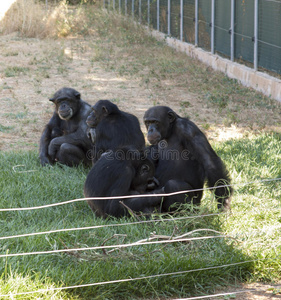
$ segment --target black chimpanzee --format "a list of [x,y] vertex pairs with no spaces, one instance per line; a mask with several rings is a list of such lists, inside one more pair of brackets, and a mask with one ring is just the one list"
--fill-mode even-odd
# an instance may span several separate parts
[[90,160],[87,156],[87,152],[91,150],[92,146],[87,134],[87,127],[86,120],[91,110],[90,105],[81,99],[79,92],[74,89],[65,87],[57,91],[51,99],[48,99],[55,104],[55,110],[50,120],[43,131],[40,141],[40,148],[39,152],[40,161],[43,166],[57,162],[71,166],[77,165],[82,162],[87,165],[90,165]]
[[[166,193],[184,190],[202,189],[206,179],[209,187],[224,185],[228,185],[230,181],[229,175],[224,164],[212,148],[203,132],[191,121],[187,118],[183,118],[177,115],[171,108],[164,106],[157,106],[149,109],[145,112],[144,119],[145,124],[148,131],[147,137],[149,142],[152,144],[150,156],[157,161],[155,176],[159,181],[160,187],[164,187]],[[202,191],[195,191],[186,195],[181,195],[166,197],[162,204],[162,211],[166,212],[172,209],[170,206],[175,203],[193,202],[195,204],[200,204],[203,193]],[[218,209],[222,208],[226,209],[230,208],[230,197],[233,190],[229,187],[221,187],[214,190],[215,196],[218,202]]]
[[92,107],[92,111],[87,119],[88,130],[88,134],[94,145],[92,154],[93,162],[96,162],[103,153],[108,150],[116,150],[123,146],[132,145],[138,149],[143,149],[145,145],[145,141],[138,119],[133,115],[122,111],[113,103],[108,100],[100,100]]
[[[97,216],[107,217],[108,216],[120,217],[130,215],[127,207],[133,211],[145,213],[151,213],[156,208],[160,207],[161,197],[138,198],[138,194],[148,193],[156,187],[158,183],[154,176],[154,163],[146,157],[142,151],[138,151],[133,147],[125,147],[114,151],[111,150],[102,154],[98,161],[95,163],[87,176],[84,187],[84,194],[86,198],[95,197],[108,197],[130,195],[137,195],[133,198],[105,200],[87,200],[89,206]],[[123,206],[120,201],[124,204]]]

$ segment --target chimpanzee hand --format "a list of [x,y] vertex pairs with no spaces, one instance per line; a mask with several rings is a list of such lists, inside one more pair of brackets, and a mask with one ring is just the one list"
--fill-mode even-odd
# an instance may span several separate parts
[[55,161],[56,155],[61,145],[61,138],[59,137],[52,139],[48,147],[48,153],[52,160]]
[[51,163],[48,157],[44,155],[41,155],[40,158],[41,165],[44,166],[51,164]]
[[149,179],[147,183],[147,191],[151,191],[155,189],[159,186],[159,181],[154,177],[150,179]]

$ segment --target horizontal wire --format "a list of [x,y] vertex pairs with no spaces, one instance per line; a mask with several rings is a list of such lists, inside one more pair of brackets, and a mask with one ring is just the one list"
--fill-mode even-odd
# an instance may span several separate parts
[[276,3],[281,4],[281,1],[279,0],[264,0],[268,2],[272,2]]
[[212,214],[208,214],[196,216],[189,216],[166,219],[161,219],[147,220],[134,222],[124,223],[113,224],[99,225],[85,227],[73,228],[60,229],[41,232],[22,234],[17,235],[0,237],[0,241],[1,240],[16,238],[25,237],[39,235],[55,233],[72,231],[76,231],[94,229],[104,228],[111,227],[115,227],[132,225],[143,224],[160,222],[167,221],[174,221],[190,219],[207,217],[212,216],[217,216],[221,214],[222,213],[214,213]]
[[103,249],[122,248],[126,248],[135,246],[146,245],[163,244],[167,243],[184,242],[199,240],[202,240],[214,238],[233,238],[228,236],[223,235],[219,235],[217,236],[195,237],[191,238],[187,238],[171,240],[144,242],[140,243],[138,242],[126,244],[109,245],[90,247],[77,248],[52,250],[44,251],[26,252],[22,253],[2,254],[1,253],[0,258],[24,256],[37,255],[49,254],[62,253],[80,251],[99,250]]
[[250,263],[258,261],[259,260],[250,260],[246,261],[223,265],[197,269],[182,271],[168,273],[160,274],[153,275],[140,277],[123,279],[110,281],[101,282],[85,284],[81,285],[77,285],[65,287],[56,288],[40,289],[36,291],[34,291],[19,293],[12,294],[12,293],[0,295],[0,297],[9,297],[13,296],[26,295],[36,293],[43,293],[51,291],[59,291],[69,289],[88,287],[108,284],[119,283],[127,282],[139,280],[149,279],[167,276],[181,275],[184,274],[195,272],[211,270],[220,268],[224,268],[243,264]]
[[[47,231],[37,232],[22,234],[7,236],[2,236],[1,235],[0,240],[5,240],[9,239],[27,237],[48,234],[65,232],[76,231],[80,231],[85,230],[105,228],[112,227],[119,227],[143,224],[162,222],[178,221],[190,219],[202,218],[214,216],[218,216],[223,214],[223,212],[219,212],[221,213],[216,213],[197,215],[180,217],[172,218],[161,218],[157,219],[147,220],[132,222],[125,223],[109,224],[90,226],[85,227],[67,228],[52,230]],[[269,208],[267,209],[263,209],[263,211],[269,210],[271,212],[275,210],[279,211],[280,209],[281,208],[272,209],[274,208]],[[244,211],[239,211],[233,212],[232,210],[231,214],[243,214],[246,212]],[[259,213],[259,212],[255,210],[250,210],[252,211],[247,211],[248,215],[250,213]],[[279,228],[279,226],[276,227]]]
[[269,46],[274,47],[278,49],[281,49],[281,47],[267,42],[263,41],[259,39],[258,38],[258,42],[265,44]]
[[277,181],[281,180],[281,178],[272,178],[270,179],[263,179],[245,183],[240,183],[224,185],[221,185],[213,187],[208,187],[197,189],[173,192],[174,193],[150,194],[130,195],[122,196],[100,197],[95,197],[79,198],[56,203],[38,206],[32,207],[10,208],[2,208],[1,207],[0,212],[22,211],[29,210],[35,210],[39,209],[52,207],[59,206],[76,202],[78,202],[90,200],[110,200],[125,199],[134,198],[157,197],[164,197],[176,195],[181,194],[201,191],[208,190],[212,190],[220,188],[238,186],[243,186],[258,183],[266,182]]

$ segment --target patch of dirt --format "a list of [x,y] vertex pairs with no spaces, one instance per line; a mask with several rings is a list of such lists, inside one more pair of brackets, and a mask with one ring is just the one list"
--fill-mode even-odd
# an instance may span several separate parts
[[[253,283],[251,284],[243,285],[227,290],[219,291],[215,294],[221,294],[221,296],[216,297],[215,299],[225,299],[248,300],[280,300],[281,298],[281,285],[279,284],[269,285],[271,284],[257,283]],[[214,298],[207,298],[208,300],[210,299],[214,299]],[[233,293],[234,294],[229,295],[229,293]]]
[[[239,125],[224,126],[221,119],[225,116],[219,115],[215,108],[202,101],[198,95],[189,93],[188,87],[178,87],[176,83],[171,80],[161,82],[161,89],[155,85],[145,86],[139,78],[122,77],[113,71],[105,71],[101,64],[94,60],[95,49],[93,38],[82,39],[45,40],[20,38],[15,34],[0,36],[0,92],[1,105],[0,120],[0,150],[38,149],[38,142],[44,126],[52,115],[53,107],[48,100],[58,89],[64,86],[72,87],[81,92],[83,99],[93,105],[98,99],[113,99],[120,108],[136,115],[139,119],[144,133],[145,129],[142,119],[144,112],[150,107],[156,104],[170,106],[179,114],[188,111],[188,116],[202,128],[211,139],[221,140],[231,138],[238,138],[253,132],[253,126],[247,128],[247,124]],[[272,127],[271,117],[269,114],[267,129],[281,132],[280,127]],[[182,103],[186,104],[187,108],[183,108]],[[261,114],[266,115],[261,107]],[[204,128],[205,123],[209,124]]]
[[[113,71],[106,71],[99,62],[93,59],[95,50],[92,38],[84,39],[45,40],[20,38],[15,34],[0,37],[0,101],[1,105],[0,116],[0,150],[4,151],[17,150],[38,150],[39,140],[44,127],[52,115],[53,106],[48,100],[57,90],[65,86],[74,88],[80,92],[83,99],[92,105],[99,99],[113,99],[120,109],[133,113],[139,118],[143,132],[146,132],[142,119],[145,111],[150,107],[156,104],[171,106],[180,116],[183,111],[182,103],[186,104],[189,117],[205,131],[210,139],[223,140],[231,138],[239,138],[253,133],[252,123],[247,126],[246,120],[243,126],[237,125],[224,126],[222,120],[226,116],[220,116],[215,108],[202,101],[198,95],[189,93],[188,87],[179,87],[172,80],[161,83],[161,89],[154,85],[145,86],[139,78],[122,77]],[[236,299],[281,299],[281,295],[274,295],[267,285],[256,284],[243,286],[242,289],[250,289],[255,291],[240,294],[236,294]],[[281,132],[281,127],[274,126],[271,115],[261,107],[259,112],[268,122],[264,129]],[[281,116],[276,124],[281,124]],[[236,288],[229,291],[240,290]]]

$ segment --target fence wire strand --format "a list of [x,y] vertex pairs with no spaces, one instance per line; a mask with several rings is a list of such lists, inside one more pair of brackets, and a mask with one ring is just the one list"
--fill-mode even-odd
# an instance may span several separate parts
[[13,296],[26,295],[36,293],[45,293],[51,291],[59,291],[68,289],[81,288],[94,286],[110,284],[117,283],[127,282],[140,280],[156,278],[160,277],[169,276],[181,275],[194,272],[204,271],[235,266],[258,261],[259,260],[249,260],[247,261],[239,262],[230,264],[226,264],[218,266],[215,266],[190,270],[174,272],[161,274],[157,274],[153,275],[140,277],[117,280],[86,284],[70,286],[66,287],[55,288],[41,289],[34,291],[20,293],[10,294],[4,294],[0,295],[0,297],[9,297]]
[[[79,198],[55,203],[44,205],[31,207],[11,208],[2,208],[1,207],[0,212],[22,211],[29,210],[34,210],[59,206],[76,202],[78,202],[90,200],[112,200],[123,199],[136,198],[136,195],[125,195],[123,196],[100,197]],[[225,188],[239,186],[244,186],[252,184],[268,182],[280,181],[281,179],[281,178],[271,178],[267,179],[263,179],[244,183],[240,183],[224,185],[220,185],[212,187],[208,187],[197,189],[187,190],[170,193],[164,194],[165,193],[159,194],[145,194],[137,195],[137,198],[154,197],[164,197],[177,195],[182,194],[186,194],[188,193],[201,191],[212,190],[220,188]]]
[[[229,238],[236,239],[232,237],[224,235],[213,235],[211,236],[195,237],[170,240],[151,241],[147,242],[144,240],[132,243],[126,244],[111,245],[68,249],[62,249],[47,251],[41,251],[21,253],[4,254],[0,255],[0,258],[16,257],[21,256],[65,253],[72,252],[96,250],[113,249],[113,248],[118,249],[143,245],[168,244],[178,242],[186,242],[219,238]],[[154,278],[165,276],[179,275],[193,272],[209,270],[217,268],[223,268],[257,261],[259,260],[252,260],[237,263],[212,267],[190,270],[178,272],[152,275],[148,276],[109,281],[64,287],[57,288],[41,289],[34,291],[12,294],[12,293],[0,295],[0,297],[7,297],[25,295],[37,293],[44,293],[50,291],[57,291],[69,289],[80,288],[101,285],[125,282],[139,280]],[[44,234],[66,231],[79,230],[93,229],[112,226],[124,226],[143,223],[158,222],[163,220],[150,220],[121,224],[100,225],[81,228],[76,228],[62,229],[50,231],[26,234],[4,237],[0,237],[0,240]],[[70,200],[59,203],[55,203],[42,206],[21,208],[0,209],[0,211],[7,211],[30,210],[57,206],[85,200],[100,200],[123,199],[136,197],[134,194],[129,196],[82,198]],[[138,195],[142,197],[153,196],[167,196],[191,192],[195,191],[210,190],[217,188],[235,186],[244,186],[252,184],[270,182],[280,181],[281,178],[269,178],[243,183],[238,183],[230,185],[222,185],[214,187],[176,192],[167,194],[160,194]],[[220,296],[224,296],[246,292],[249,290],[245,291],[242,291],[204,296],[187,298],[182,298],[182,300],[187,300],[208,298]],[[195,216],[176,218],[176,220],[188,219],[189,218],[211,216],[220,214],[212,214],[200,216]],[[168,219],[164,221],[175,221],[175,219]]]
[[22,253],[2,254],[1,253],[0,258],[12,257],[25,256],[35,255],[54,254],[72,252],[84,251],[97,250],[108,249],[117,248],[122,249],[120,248],[125,248],[143,245],[150,245],[170,243],[182,242],[186,242],[199,240],[203,240],[219,238],[233,238],[225,235],[218,235],[216,236],[195,237],[193,238],[185,238],[173,240],[158,241],[144,242],[140,243],[138,242],[126,244],[109,245],[97,246],[93,247],[73,248],[43,251],[26,252]]
[[[89,230],[105,228],[114,227],[120,227],[136,225],[143,224],[147,224],[163,222],[173,222],[186,220],[191,219],[210,217],[222,215],[224,213],[213,213],[211,214],[207,214],[188,216],[172,218],[163,218],[148,220],[138,221],[125,223],[109,224],[90,226],[85,227],[67,228],[51,230],[47,231],[37,232],[22,234],[7,236],[2,236],[1,235],[0,240],[6,240],[15,238],[32,237],[30,236],[47,235],[57,233],[75,231]],[[280,211],[280,207],[275,209],[270,208],[268,209],[264,209],[265,212],[265,210],[274,211]],[[247,212],[248,214],[255,213],[260,213],[255,210],[252,210]],[[243,211],[241,212],[235,212],[235,214],[244,214],[245,212]],[[277,228],[281,228],[281,224],[280,226],[274,226]],[[232,210],[231,214],[233,215],[234,213]]]
[[146,220],[133,222],[125,223],[112,224],[98,225],[85,227],[73,228],[60,229],[41,232],[22,234],[10,236],[6,236],[0,237],[0,240],[10,239],[15,238],[19,238],[32,236],[39,235],[56,233],[73,231],[77,231],[95,229],[113,227],[119,227],[135,225],[142,224],[146,224],[160,222],[178,221],[183,220],[198,218],[202,218],[212,216],[217,216],[221,214],[222,213],[215,213],[211,214],[207,214],[195,216],[189,216],[173,218],[165,219],[160,219]]

